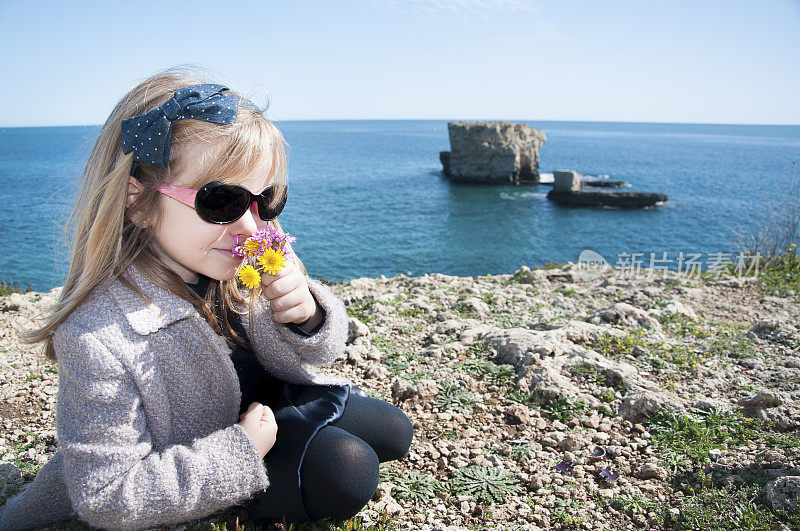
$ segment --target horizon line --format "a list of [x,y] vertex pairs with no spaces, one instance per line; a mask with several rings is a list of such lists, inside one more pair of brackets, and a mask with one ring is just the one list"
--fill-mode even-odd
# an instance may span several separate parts
[[[551,122],[574,123],[619,124],[681,125],[729,125],[754,126],[797,127],[800,123],[776,123],[754,122],[691,122],[669,121],[627,121],[603,120],[523,119],[482,119],[460,118],[456,119],[434,118],[336,118],[310,119],[270,119],[272,123],[291,122],[333,122],[404,121],[435,121],[442,122],[465,121],[512,122]],[[6,125],[0,124],[0,128],[5,129],[15,128],[56,127],[102,127],[102,123],[96,124],[69,124],[47,125]]]

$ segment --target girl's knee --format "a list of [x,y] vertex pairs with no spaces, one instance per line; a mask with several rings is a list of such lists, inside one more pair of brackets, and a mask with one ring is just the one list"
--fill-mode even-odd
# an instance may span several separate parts
[[301,471],[303,498],[307,513],[312,519],[333,518],[339,520],[348,519],[360,511],[369,501],[377,489],[379,469],[379,458],[370,445],[342,430],[330,427],[319,431],[320,438],[314,438],[315,448],[304,459]]
[[382,461],[395,460],[400,459],[408,454],[413,437],[413,427],[412,423],[402,410],[391,404],[389,404],[394,411],[390,418],[390,428],[386,431],[393,435],[384,448]]

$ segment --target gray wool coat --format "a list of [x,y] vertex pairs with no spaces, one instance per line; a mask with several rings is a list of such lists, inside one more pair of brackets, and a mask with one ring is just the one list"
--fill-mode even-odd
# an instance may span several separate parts
[[[107,529],[143,529],[195,520],[241,503],[270,485],[263,462],[251,437],[238,425],[241,391],[228,346],[188,302],[153,284],[133,267],[131,277],[151,299],[150,304],[117,281],[95,292],[56,329],[53,338],[58,360],[58,388],[56,422],[58,450],[40,470],[31,485],[0,508],[0,530],[29,529],[77,518],[92,526]],[[258,306],[251,330],[247,316],[241,318],[257,357],[270,374],[285,381],[307,384],[346,384],[350,380],[316,373],[312,367],[330,363],[344,354],[348,322],[344,304],[323,284],[306,276],[310,291],[326,312],[324,327],[308,338],[273,320],[268,301]]]

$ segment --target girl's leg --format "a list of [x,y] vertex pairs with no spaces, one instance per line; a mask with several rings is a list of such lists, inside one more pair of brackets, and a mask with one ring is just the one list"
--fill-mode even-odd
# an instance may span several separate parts
[[399,459],[407,455],[413,436],[413,427],[407,416],[397,407],[387,402],[351,393],[341,417],[335,421],[331,425],[348,432],[369,444],[374,450],[381,462]]
[[300,471],[302,496],[307,515],[314,520],[331,517],[337,520],[346,520],[358,513],[368,502],[375,493],[378,483],[379,461],[375,451],[366,443],[357,437],[337,427],[329,425],[321,429],[310,442],[303,460]]
[[[378,458],[373,449],[365,442],[343,430],[329,425],[319,430],[309,443],[300,468],[301,492],[304,507],[309,519],[314,520],[331,517],[340,520],[349,519],[361,510],[369,501],[377,489],[379,468]],[[268,524],[282,521],[287,510],[284,493],[276,489],[289,487],[273,483],[267,490],[256,494],[246,505],[249,517],[257,524]],[[275,478],[276,472],[285,470],[285,463],[276,462],[269,452],[264,460],[267,476]]]

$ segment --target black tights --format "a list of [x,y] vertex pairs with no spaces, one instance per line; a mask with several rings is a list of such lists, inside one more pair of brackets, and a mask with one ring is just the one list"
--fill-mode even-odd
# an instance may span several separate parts
[[[411,423],[406,415],[397,407],[389,403],[351,393],[342,415],[338,420],[319,430],[309,443],[300,468],[301,487],[304,506],[311,520],[330,518],[341,520],[349,519],[361,510],[375,493],[378,482],[379,462],[399,459],[408,453],[413,434]],[[269,489],[261,495],[256,511],[248,509],[248,516],[256,523],[280,521],[281,508],[270,503]],[[268,478],[270,474],[270,461],[268,453],[265,462]]]

